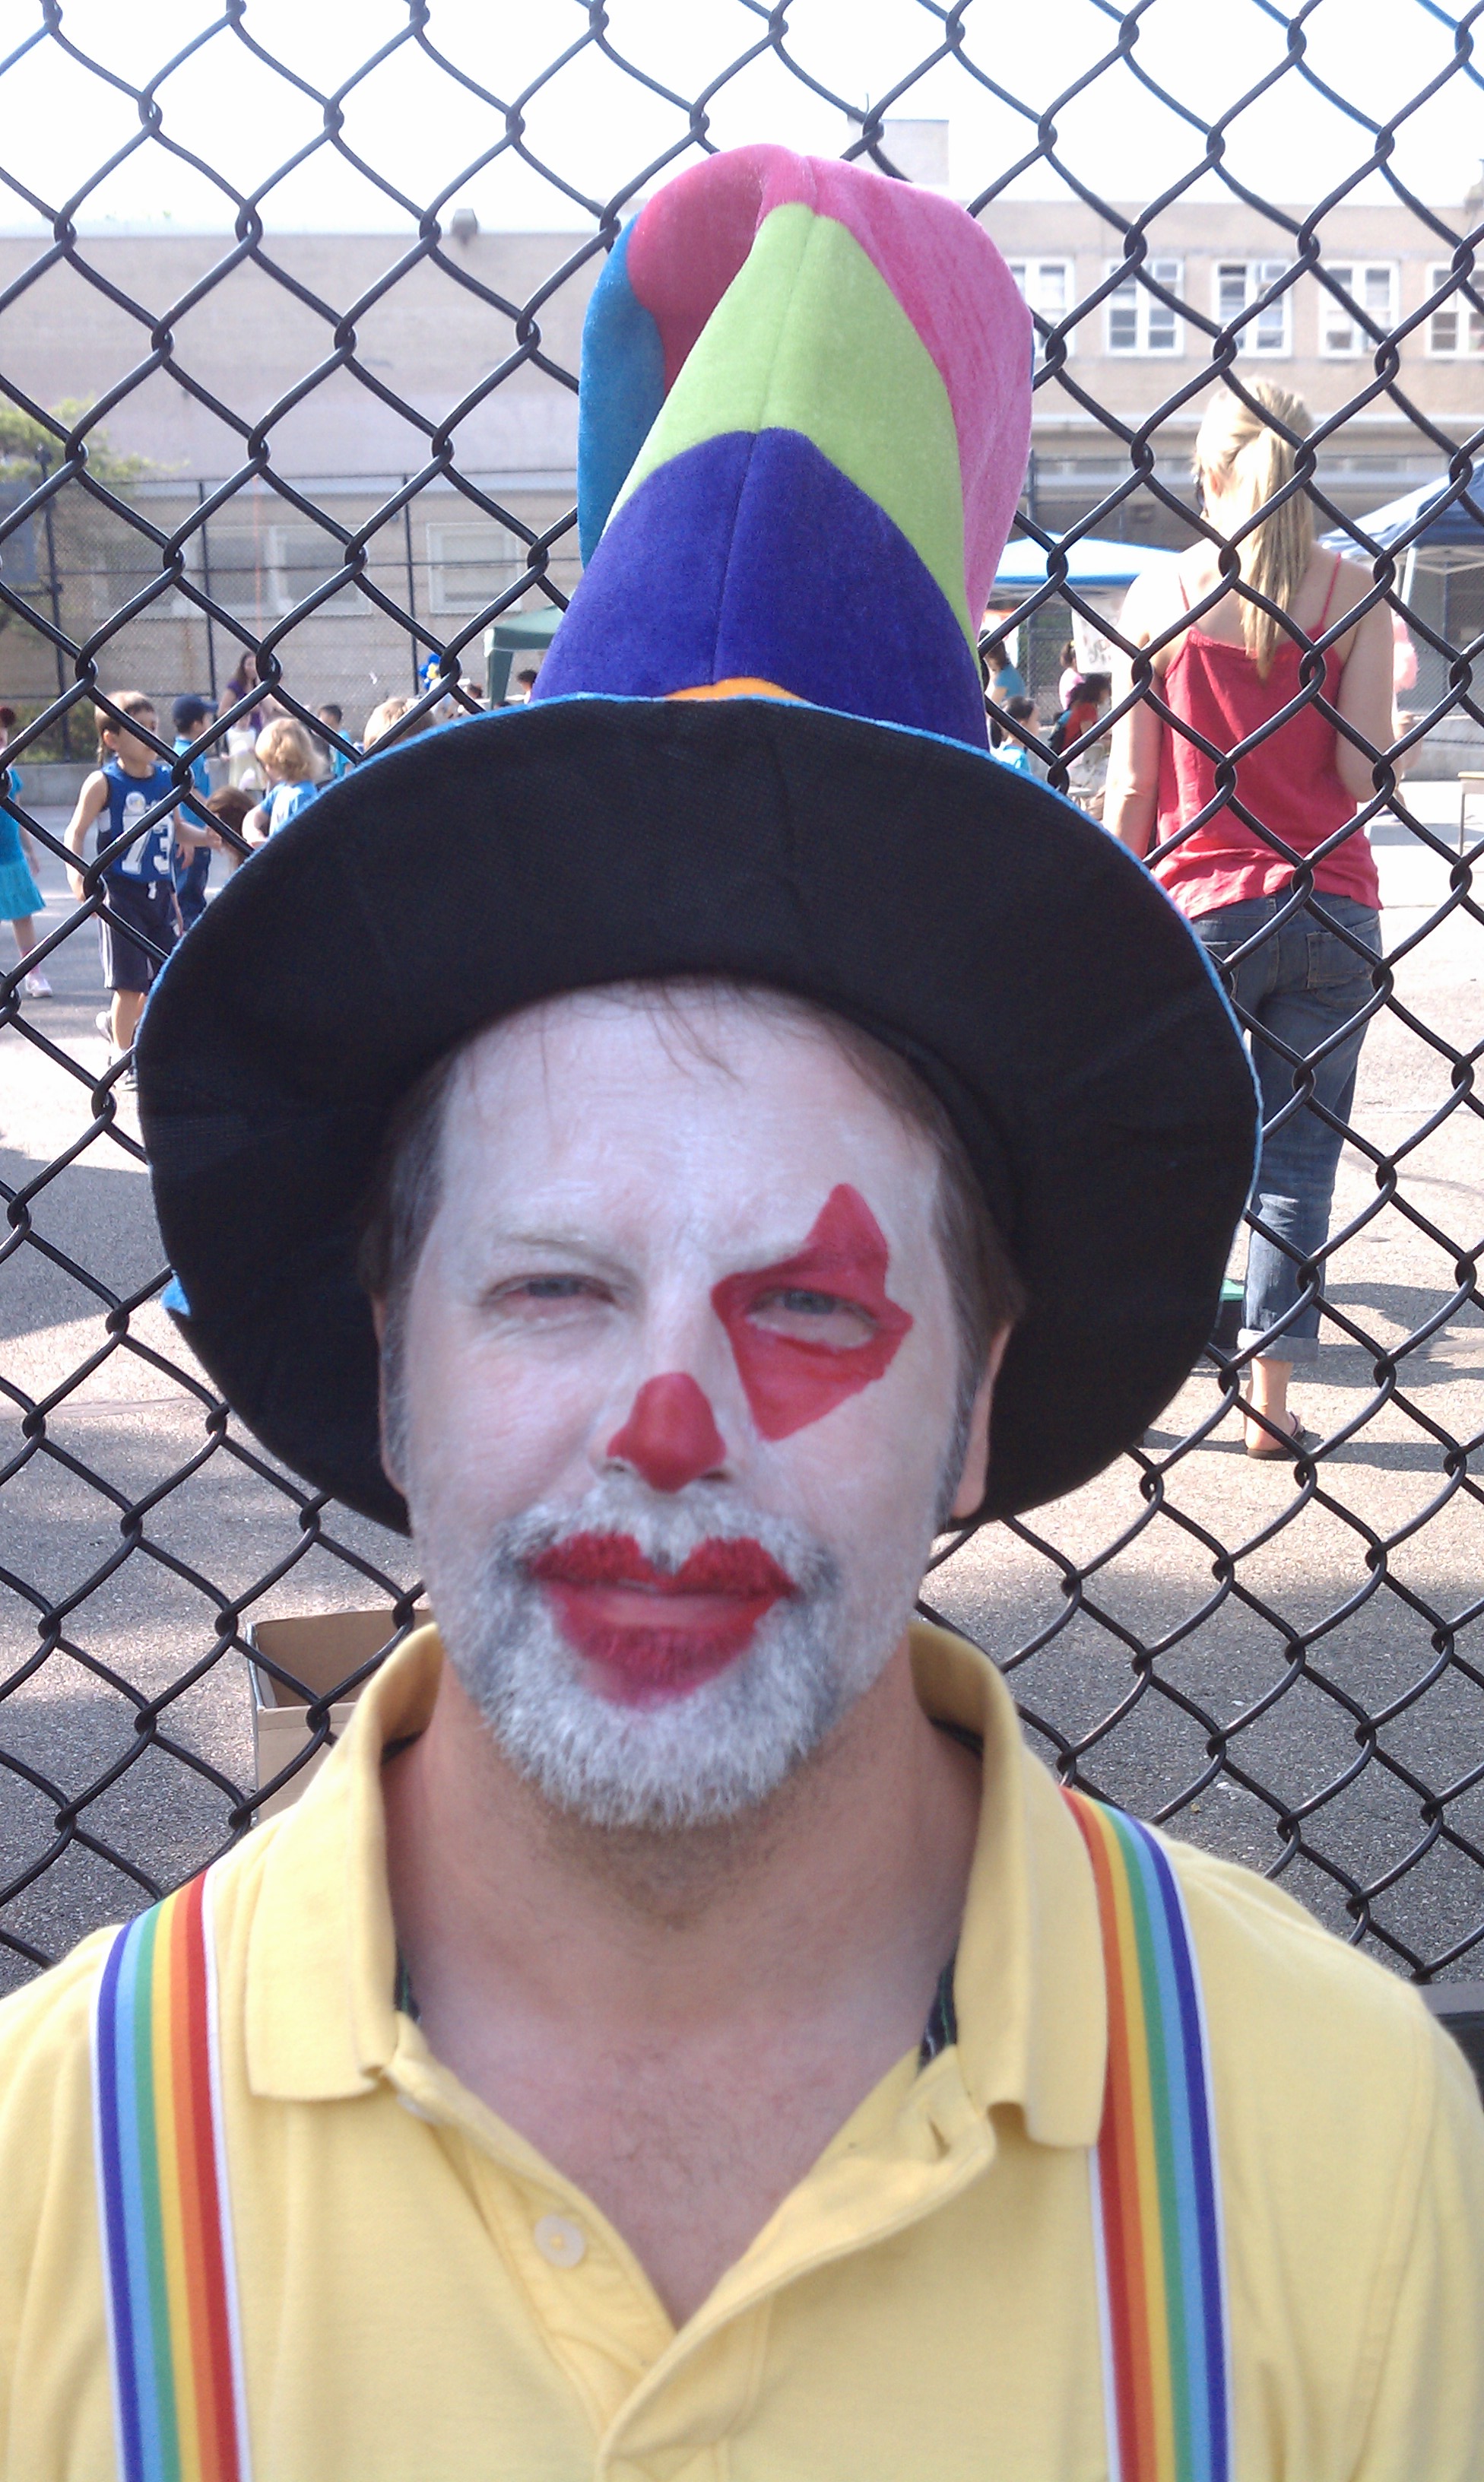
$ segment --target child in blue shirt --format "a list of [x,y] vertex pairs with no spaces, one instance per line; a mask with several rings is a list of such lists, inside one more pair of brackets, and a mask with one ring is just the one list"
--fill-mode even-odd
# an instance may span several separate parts
[[279,716],[267,725],[256,740],[255,753],[270,787],[264,801],[249,812],[244,823],[244,835],[250,843],[263,843],[285,827],[317,797],[319,787],[313,777],[313,754],[308,734],[295,719]]
[[[177,838],[172,858],[176,895],[183,930],[189,930],[205,910],[211,859],[211,847],[201,845],[188,851]],[[213,712],[208,702],[196,694],[186,694],[174,700],[171,712],[174,734],[173,748],[177,754],[188,751],[197,739]],[[190,780],[203,809],[212,790],[206,759],[198,756],[190,762]]]
[[[1000,764],[1014,772],[1033,778],[1038,774],[1028,748],[998,726],[991,709],[991,733],[992,754]],[[1004,711],[1008,717],[1033,730],[1037,729],[1037,713],[1033,700],[1026,695],[1009,699]]]
[[[81,866],[90,831],[96,825],[98,853],[126,835],[130,840],[105,863],[102,882],[105,910],[98,914],[104,984],[112,995],[110,1011],[98,1022],[109,1036],[115,1061],[131,1048],[150,985],[180,932],[171,853],[176,842],[189,848],[213,841],[213,831],[167,809],[145,827],[150,812],[176,794],[173,774],[151,747],[156,722],[154,706],[143,692],[109,693],[109,705],[124,722],[98,708],[98,768],[86,779],[64,840]],[[88,892],[81,867],[67,871],[72,895],[81,901]]]
[[328,735],[343,736],[343,711],[338,703],[326,701],[316,709],[317,720],[326,727],[326,734],[321,745],[329,769],[327,781],[336,782],[351,770],[351,760]]
[[[35,878],[32,860],[18,819],[0,809],[0,919],[10,920],[19,958],[23,961],[37,945],[35,916],[44,909],[44,899]],[[43,970],[34,966],[25,977],[24,993],[30,999],[52,997],[52,988]],[[21,773],[13,767],[0,767],[0,791],[10,803],[18,803],[22,788]],[[16,720],[14,708],[0,704],[0,752],[4,752]]]

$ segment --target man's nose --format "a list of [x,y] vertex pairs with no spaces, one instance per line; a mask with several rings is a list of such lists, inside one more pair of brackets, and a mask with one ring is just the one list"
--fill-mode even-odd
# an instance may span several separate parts
[[648,1379],[638,1389],[626,1421],[608,1442],[606,1456],[628,1463],[654,1490],[672,1492],[724,1465],[727,1452],[709,1400],[697,1382],[687,1373],[672,1372]]

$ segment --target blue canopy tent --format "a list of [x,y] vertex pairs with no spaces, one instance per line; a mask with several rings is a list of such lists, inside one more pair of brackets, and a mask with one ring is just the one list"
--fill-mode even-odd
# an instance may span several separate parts
[[1047,556],[1033,539],[1022,535],[1008,542],[1002,556],[990,598],[991,624],[1002,627],[1006,637],[1020,628],[1025,631],[1020,663],[1033,692],[1045,700],[1053,691],[1060,670],[1060,646],[1069,636],[1077,647],[1079,666],[1090,672],[1108,669],[1112,652],[1095,620],[1115,621],[1127,588],[1139,573],[1173,564],[1180,555],[1159,546],[1095,537],[1052,539],[1057,548],[1064,542],[1067,562],[1066,588],[1097,617],[1092,620],[1053,594],[1022,623],[1015,610],[1048,583]]
[[[1484,527],[1461,498],[1449,497],[1451,488],[1445,477],[1437,479],[1355,520],[1358,529],[1386,550],[1418,531],[1406,556],[1425,567],[1440,569],[1484,562]],[[1338,528],[1321,538],[1322,547],[1354,559],[1365,557],[1346,528]],[[1482,477],[1469,493],[1476,506],[1484,505],[1484,481]]]
[[[1145,570],[1173,563],[1180,555],[1160,547],[1085,536],[1066,544],[1067,583],[1077,591],[1124,588]],[[1012,592],[1019,597],[1028,596],[1047,582],[1047,558],[1033,539],[1022,536],[1007,542],[996,573],[995,593]]]
[[[1356,520],[1357,527],[1384,549],[1407,543],[1393,591],[1419,623],[1456,649],[1470,647],[1484,629],[1484,523],[1451,490],[1446,478],[1439,478]],[[1448,695],[1448,659],[1423,638],[1417,641],[1418,673],[1416,684],[1398,695],[1407,711],[1426,712]],[[1345,528],[1336,528],[1321,539],[1324,547],[1366,566],[1368,558]],[[1484,480],[1478,480],[1469,493],[1476,508],[1484,508]],[[1473,726],[1463,727],[1471,742],[1476,738]]]

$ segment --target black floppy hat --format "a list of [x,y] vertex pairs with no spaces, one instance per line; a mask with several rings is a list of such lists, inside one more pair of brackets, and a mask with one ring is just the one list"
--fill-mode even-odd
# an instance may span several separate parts
[[364,1512],[401,1525],[406,1513],[379,1467],[374,1328],[353,1274],[358,1217],[396,1100],[441,1054],[488,1021],[557,993],[626,980],[713,974],[770,985],[831,1008],[899,1050],[941,1097],[965,1140],[1030,1298],[996,1393],[989,1512],[1025,1509],[1075,1487],[1136,1436],[1185,1379],[1212,1326],[1229,1240],[1252,1175],[1256,1100],[1236,1026],[1196,940],[1141,866],[1067,804],[991,759],[974,636],[1015,508],[1029,436],[1030,317],[984,229],[951,201],[852,167],[759,147],[711,157],[659,191],[619,237],[593,293],[584,332],[578,485],[586,569],[526,708],[456,725],[377,757],[332,787],[239,871],[179,947],[153,992],[139,1038],[139,1106],[190,1341],[239,1414],[289,1465]]
[[266,1447],[357,1509],[398,1527],[406,1514],[378,1463],[376,1338],[353,1269],[359,1216],[394,1102],[433,1061],[476,1028],[549,995],[621,980],[710,973],[761,982],[831,1008],[901,1053],[940,1096],[964,1139],[1029,1294],[996,1392],[988,1515],[1013,1514],[1073,1490],[1140,1434],[1184,1381],[1211,1330],[1230,1239],[1251,1178],[1256,1120],[1252,1081],[1233,1019],[1194,937],[1140,863],[1067,803],[967,747],[794,703],[747,699],[704,703],[579,698],[460,723],[381,756],[329,790],[229,882],[159,978],[139,1037],[140,1101],[162,1232],[184,1296],[177,1314],[200,1361]]

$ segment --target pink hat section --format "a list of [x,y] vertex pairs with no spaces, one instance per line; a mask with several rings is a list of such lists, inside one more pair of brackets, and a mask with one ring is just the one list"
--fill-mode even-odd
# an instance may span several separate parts
[[[631,231],[626,270],[636,297],[656,320],[664,347],[666,394],[725,289],[741,270],[762,222],[776,207],[800,203],[842,224],[866,251],[910,319],[947,388],[958,441],[965,519],[965,585],[970,613],[976,619],[985,606],[1023,485],[1029,443],[1032,335],[1030,316],[998,250],[976,221],[950,199],[836,160],[802,157],[769,145],[717,154],[677,176],[643,208]],[[846,383],[869,387],[869,372]]]

